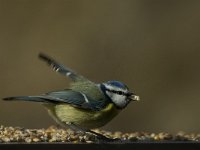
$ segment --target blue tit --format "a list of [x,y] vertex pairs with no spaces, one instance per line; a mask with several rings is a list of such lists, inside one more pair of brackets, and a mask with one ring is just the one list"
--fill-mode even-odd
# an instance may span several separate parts
[[89,129],[99,128],[103,126],[113,119],[118,113],[122,110],[132,101],[139,101],[139,96],[129,91],[129,89],[124,83],[117,81],[110,81],[98,84],[91,81],[81,75],[59,63],[50,57],[40,52],[39,58],[44,61],[50,66],[57,72],[69,78],[73,81],[70,85],[69,89],[66,89],[59,91],[48,92],[48,93],[37,96],[21,96],[7,97],[2,99],[11,101],[16,100],[38,102],[45,106],[48,112],[53,119],[59,124],[65,127],[69,127],[72,129],[84,132],[88,132],[105,139],[106,137],[95,132]]

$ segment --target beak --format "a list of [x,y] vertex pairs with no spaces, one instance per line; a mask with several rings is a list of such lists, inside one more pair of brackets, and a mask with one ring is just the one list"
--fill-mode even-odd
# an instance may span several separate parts
[[131,101],[140,101],[140,97],[136,95],[133,93],[131,93],[130,98]]

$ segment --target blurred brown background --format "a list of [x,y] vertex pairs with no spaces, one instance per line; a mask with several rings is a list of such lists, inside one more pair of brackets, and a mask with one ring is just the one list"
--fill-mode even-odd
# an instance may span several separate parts
[[[177,132],[181,130],[188,132],[199,132],[200,128],[200,121],[199,117],[200,111],[200,24],[200,1],[196,0],[190,1],[174,0],[168,1],[150,0],[49,0],[0,0],[0,65],[1,69],[0,80],[0,97],[23,95],[35,95],[54,90],[62,89],[68,86],[69,80],[62,76],[57,74],[39,60],[37,56],[40,51],[48,54],[59,61],[94,81],[99,82],[110,80],[119,80],[124,82],[141,97],[141,101],[130,104],[125,110],[106,126],[102,129],[113,130],[120,130],[125,132],[138,131],[161,132],[159,131]],[[45,109],[39,104],[23,102],[8,102],[0,101],[0,124],[11,126],[20,126],[28,128],[44,128],[56,123],[48,116]]]

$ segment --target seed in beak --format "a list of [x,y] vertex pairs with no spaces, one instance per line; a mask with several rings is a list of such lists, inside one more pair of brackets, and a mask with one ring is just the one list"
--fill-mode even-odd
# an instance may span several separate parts
[[131,98],[133,101],[139,101],[140,99],[140,97],[136,95],[132,95]]

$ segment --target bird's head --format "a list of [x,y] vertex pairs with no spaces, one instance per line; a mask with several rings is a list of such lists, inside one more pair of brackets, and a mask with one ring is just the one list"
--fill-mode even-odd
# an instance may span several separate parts
[[126,107],[131,101],[139,101],[139,96],[135,95],[134,93],[129,91],[129,89],[124,83],[117,81],[110,81],[100,84],[101,89],[105,95],[105,96],[111,100],[111,102],[115,104],[117,108],[122,109]]

